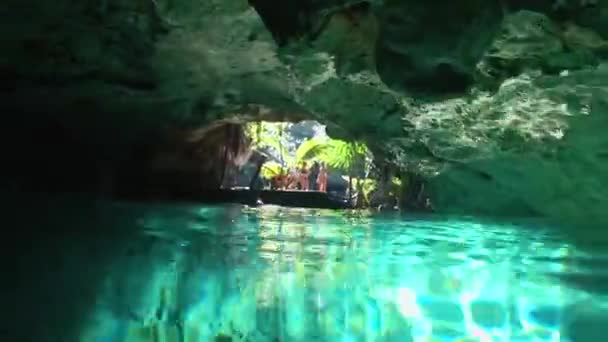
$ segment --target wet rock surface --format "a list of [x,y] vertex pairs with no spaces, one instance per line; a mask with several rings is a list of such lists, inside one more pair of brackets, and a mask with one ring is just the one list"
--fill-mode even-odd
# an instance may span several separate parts
[[7,120],[3,132],[7,171],[6,186],[42,189],[61,188],[94,192],[117,176],[127,183],[136,176],[119,176],[130,170],[139,175],[147,173],[148,154],[164,142],[162,135],[176,127],[196,128],[237,114],[243,120],[267,118],[296,120],[307,117],[329,125],[333,136],[365,140],[397,167],[426,177],[428,195],[437,211],[548,217],[560,222],[606,224],[603,208],[608,207],[606,160],[608,117],[606,100],[608,59],[608,4],[601,1],[548,0],[460,1],[313,1],[215,0],[200,2],[181,0],[118,0],[41,2],[8,0],[0,11],[3,55],[0,59],[0,109]]

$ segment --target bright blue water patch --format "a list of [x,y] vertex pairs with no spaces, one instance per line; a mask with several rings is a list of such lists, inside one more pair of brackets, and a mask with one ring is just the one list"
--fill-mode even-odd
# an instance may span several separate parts
[[421,296],[418,299],[418,303],[421,307],[425,316],[431,320],[449,322],[457,324],[464,323],[464,314],[462,305],[458,302],[435,298],[431,297]]
[[500,329],[505,327],[507,320],[507,312],[504,304],[499,302],[480,300],[471,302],[471,312],[475,323],[481,327],[487,329]]
[[558,306],[545,305],[532,308],[527,317],[531,322],[538,324],[538,325],[556,329],[560,326],[562,313],[562,309]]
[[[555,229],[532,222],[509,223],[471,218],[434,216],[411,217],[332,211],[295,209],[268,206],[255,209],[238,206],[216,207],[179,206],[175,207],[156,206],[153,210],[138,210],[138,220],[126,243],[131,254],[125,256],[117,246],[113,252],[116,258],[103,279],[106,290],[100,291],[91,310],[92,317],[97,307],[109,301],[104,307],[128,307],[139,314],[137,319],[121,322],[124,328],[105,331],[114,336],[95,334],[93,325],[87,324],[86,336],[105,336],[94,342],[119,341],[210,341],[230,338],[234,341],[478,341],[586,341],[595,323],[608,322],[608,315],[603,294],[589,291],[585,285],[562,281],[562,275],[587,273],[583,260],[589,260],[589,254]],[[171,313],[158,320],[154,313],[160,308]],[[137,257],[136,267],[124,267]]]

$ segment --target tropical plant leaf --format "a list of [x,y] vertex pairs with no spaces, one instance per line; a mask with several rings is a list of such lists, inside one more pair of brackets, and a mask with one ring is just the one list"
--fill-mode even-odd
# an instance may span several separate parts
[[262,165],[260,172],[260,175],[265,179],[270,179],[283,173],[284,171],[283,167],[278,163],[274,162],[267,162]]
[[299,162],[309,160],[322,160],[327,153],[332,147],[328,140],[329,139],[323,139],[319,137],[314,137],[316,138],[309,139],[305,141],[297,148],[296,153],[296,161]]
[[[371,193],[377,189],[378,184],[377,180],[369,178],[360,179],[358,178],[352,178],[352,184],[355,189],[361,188],[363,198],[366,204],[369,204]],[[348,181],[349,176],[341,176],[346,181]]]
[[304,161],[322,161],[332,168],[337,169],[345,173],[350,174],[362,166],[365,170],[365,166],[370,157],[370,153],[366,145],[360,142],[348,142],[336,139],[332,139],[327,137],[316,137],[305,141],[298,146],[294,156],[290,154],[283,138],[284,130],[287,124],[283,123],[275,123],[257,122],[248,124],[247,129],[248,134],[252,141],[252,145],[255,149],[264,150],[269,153],[280,157],[280,163],[266,163],[261,170],[262,176],[266,178],[270,178],[283,170],[291,169],[298,166]]

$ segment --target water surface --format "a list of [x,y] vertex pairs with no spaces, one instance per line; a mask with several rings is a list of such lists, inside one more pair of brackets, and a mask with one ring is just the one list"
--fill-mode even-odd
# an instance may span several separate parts
[[[608,272],[608,254],[597,249],[590,251],[574,244],[558,229],[530,220],[511,222],[448,216],[373,215],[363,212],[311,210],[266,206],[251,208],[235,205],[227,206],[104,204],[90,211],[74,209],[69,225],[60,209],[54,210],[56,224],[72,227],[55,236],[50,233],[28,244],[33,253],[19,261],[24,278],[13,299],[19,298],[15,317],[30,321],[30,328],[47,337],[40,341],[302,341],[605,341],[604,327],[608,324],[605,277]],[[18,340],[35,340],[26,326]]]

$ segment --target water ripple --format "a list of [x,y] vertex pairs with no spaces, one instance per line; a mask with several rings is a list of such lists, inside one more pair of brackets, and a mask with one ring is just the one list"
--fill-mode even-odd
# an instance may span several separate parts
[[[447,341],[465,340],[486,341],[512,341],[527,340],[550,341],[567,340],[567,336],[580,336],[581,317],[598,322],[608,316],[602,299],[608,295],[608,248],[590,252],[572,243],[558,230],[535,221],[504,222],[467,217],[374,215],[370,213],[298,209],[264,206],[257,208],[231,206],[227,207],[182,208],[178,211],[151,212],[140,221],[144,233],[175,244],[175,275],[163,288],[182,288],[173,294],[176,308],[182,312],[184,330],[197,328],[197,336],[209,336],[243,334],[251,340],[306,340],[316,336],[328,341],[360,340]],[[256,320],[265,320],[263,329],[256,326]],[[275,336],[259,336],[260,330]],[[218,325],[199,324],[216,320]],[[275,312],[272,320],[267,312]],[[222,324],[229,321],[231,329]]]

